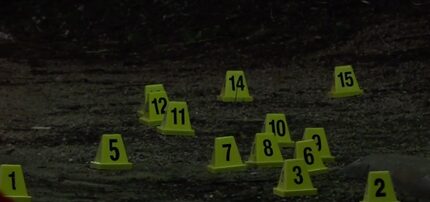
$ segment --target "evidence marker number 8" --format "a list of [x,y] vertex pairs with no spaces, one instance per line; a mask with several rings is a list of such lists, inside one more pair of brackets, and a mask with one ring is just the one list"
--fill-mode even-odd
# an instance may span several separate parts
[[273,154],[272,143],[269,139],[265,139],[263,142],[264,150],[265,155],[268,156],[272,156]]

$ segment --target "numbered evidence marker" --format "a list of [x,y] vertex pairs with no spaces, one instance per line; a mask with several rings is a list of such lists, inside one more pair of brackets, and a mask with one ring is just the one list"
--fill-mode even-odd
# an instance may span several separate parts
[[326,136],[326,134],[324,128],[305,128],[304,134],[303,136],[303,140],[306,140],[313,139],[315,142],[321,158],[324,162],[332,162],[336,159],[331,154]]
[[143,113],[141,117],[139,118],[140,122],[146,125],[151,126],[156,126],[161,124],[165,113],[166,113],[168,101],[169,101],[167,95],[165,91],[160,91],[158,92],[152,92],[148,93],[148,102],[145,104]]
[[132,168],[132,163],[128,162],[128,159],[122,137],[120,134],[104,134],[101,139],[97,152],[96,156],[94,161],[91,161],[90,167],[95,169],[118,170],[127,170]]
[[178,135],[191,136],[195,136],[195,132],[192,128],[191,126],[189,114],[186,102],[182,102],[172,101],[168,103],[167,110],[162,123],[161,126],[157,126],[157,132],[158,132],[164,135]]
[[354,96],[363,94],[363,90],[361,90],[358,83],[351,65],[348,65],[344,66],[337,66],[335,67],[334,76],[334,81],[330,94],[331,97],[337,98]]
[[283,158],[279,147],[275,137],[272,133],[257,133],[254,140],[249,158],[246,162],[247,166],[268,167],[281,167],[283,164]]
[[209,172],[214,173],[226,171],[231,171],[246,170],[246,165],[242,161],[241,156],[233,136],[228,136],[224,137],[219,137],[215,138],[214,150],[213,150],[211,162],[207,167]]
[[139,110],[138,109],[139,116],[143,115],[144,111],[144,107],[147,105],[149,98],[148,99],[148,94],[154,92],[158,92],[165,91],[163,84],[153,84],[149,85],[145,85],[144,92],[144,104],[142,105],[141,106]]
[[317,149],[317,148],[316,144],[314,140],[304,140],[302,141],[298,141],[296,142],[295,153],[295,158],[298,159],[303,159],[308,170],[309,174],[317,174],[324,173],[328,171],[328,168],[324,165],[322,160]]
[[139,116],[139,121],[145,125],[154,126],[160,125],[162,121],[168,101],[168,97],[166,92],[162,84],[154,84],[150,85],[146,85],[144,92],[144,104],[140,108],[138,112]]
[[30,202],[32,197],[28,196],[28,195],[23,174],[22,169],[20,165],[8,165],[4,164],[0,166],[0,192],[1,192],[6,196],[4,197],[12,199],[16,202]]
[[263,129],[264,134],[265,133],[273,133],[276,137],[279,146],[284,147],[294,147],[294,141],[291,140],[290,133],[286,119],[284,114],[280,113],[270,113],[266,115],[265,122]]
[[243,71],[234,71],[228,70],[226,74],[225,82],[221,90],[221,94],[216,98],[219,100],[225,102],[251,102],[253,101],[253,97],[249,95],[248,86],[246,81],[245,76]]
[[275,195],[277,195],[281,197],[294,196],[313,195],[317,194],[317,189],[313,187],[312,182],[303,159],[289,159],[284,161],[283,167],[281,173],[278,184],[273,190]]
[[362,202],[398,202],[393,186],[390,175],[389,171],[370,171],[368,175],[367,183],[364,198]]

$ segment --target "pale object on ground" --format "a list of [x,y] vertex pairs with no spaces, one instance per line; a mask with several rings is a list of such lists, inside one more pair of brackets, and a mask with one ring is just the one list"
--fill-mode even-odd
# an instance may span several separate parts
[[430,159],[420,157],[392,154],[373,154],[359,159],[340,170],[340,173],[348,177],[354,178],[365,179],[369,171],[381,171],[385,170],[389,171],[393,180],[395,191],[401,193],[412,196],[424,201],[430,201]]

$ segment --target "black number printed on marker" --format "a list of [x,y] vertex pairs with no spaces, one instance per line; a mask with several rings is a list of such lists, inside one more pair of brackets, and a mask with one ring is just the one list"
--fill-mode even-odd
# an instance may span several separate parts
[[318,134],[314,134],[312,137],[312,140],[313,138],[315,142],[318,147],[318,149],[317,147],[318,151],[321,151],[321,138]]
[[273,120],[269,122],[269,126],[270,124],[272,128],[272,132],[276,135],[278,135],[282,137],[283,136],[286,134],[286,126],[284,121],[283,120],[279,120],[275,122],[275,120]]
[[352,72],[341,72],[336,76],[340,78],[342,88],[343,86],[344,88],[346,83],[346,86],[350,87],[354,85],[354,82],[352,76],[351,77]]
[[244,90],[245,86],[243,81],[243,77],[241,74],[239,77],[236,84],[235,80],[234,75],[230,77],[229,80],[231,81],[232,91],[235,91],[236,89],[236,87],[242,89],[240,90]]
[[266,139],[263,142],[264,148],[264,152],[266,156],[272,156],[273,154],[272,144],[270,140]]
[[160,110],[159,109],[158,104],[162,104],[161,110],[161,114],[164,114],[165,113],[165,109],[167,105],[167,99],[163,97],[162,97],[158,99],[158,103],[156,98],[155,97],[151,103],[153,104],[155,108],[156,114],[160,114]]
[[113,144],[118,142],[118,140],[116,139],[109,139],[109,150],[112,152],[114,152],[114,155],[111,154],[110,157],[112,161],[117,161],[120,157],[120,153],[118,148],[113,145]]
[[383,191],[385,187],[385,184],[383,180],[384,179],[378,178],[376,180],[375,178],[374,184],[375,186],[379,186],[376,192],[375,196],[378,197],[385,197],[386,195],[385,191],[384,193]]
[[226,155],[226,161],[230,161],[230,156],[231,144],[223,144],[222,146],[223,148],[227,148]]
[[[175,125],[178,124],[178,120],[177,113],[178,112],[176,108],[175,108],[172,110],[171,111],[173,114],[173,121]],[[184,125],[185,123],[185,110],[184,108],[180,110],[179,109],[179,113],[181,114],[181,124]]]
[[314,157],[311,152],[312,152],[312,149],[309,147],[305,147],[304,150],[304,159],[307,164],[310,165],[314,163]]
[[11,173],[7,176],[11,178],[11,183],[13,191],[14,190],[16,190],[16,183],[15,176],[15,172],[13,172]]
[[303,176],[301,174],[301,167],[297,166],[294,166],[293,168],[293,172],[295,172],[295,173],[297,177],[297,178],[294,179],[294,182],[297,184],[302,184],[303,182]]

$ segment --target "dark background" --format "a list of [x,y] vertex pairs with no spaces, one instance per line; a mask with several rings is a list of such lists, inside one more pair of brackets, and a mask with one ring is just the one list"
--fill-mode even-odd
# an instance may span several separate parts
[[176,1],[165,0],[143,1],[135,0],[117,1],[113,0],[91,1],[4,1],[0,7],[0,30],[13,36],[18,46],[3,48],[2,53],[11,56],[35,54],[39,57],[49,57],[70,58],[71,56],[90,57],[108,56],[117,58],[132,57],[139,53],[147,58],[166,58],[181,57],[199,53],[203,50],[224,48],[243,49],[248,54],[257,54],[258,56],[279,55],[291,57],[313,50],[324,48],[331,44],[350,39],[358,31],[365,27],[400,18],[405,19],[428,18],[430,2],[422,0],[401,0],[361,1],[357,0],[295,1]]
[[[430,168],[430,95],[430,1],[424,0],[361,1],[357,0],[283,1],[175,1],[171,0],[147,1],[49,1],[0,1],[0,163],[19,164],[23,166],[28,190],[34,202],[57,201],[262,201],[358,201],[363,198],[366,176],[357,177],[361,170],[345,169],[346,165],[368,155],[377,154],[393,154],[391,158],[374,158],[373,163],[391,172],[393,179],[403,182],[394,184],[398,199],[404,202],[428,201],[428,192],[420,181]],[[319,195],[282,199],[272,194],[278,180],[280,168],[266,169],[250,169],[246,171],[214,175],[207,172],[215,136],[234,135],[243,160],[248,159],[255,133],[260,132],[266,113],[285,113],[293,140],[300,140],[305,127],[325,127],[332,154],[336,157],[336,162],[328,165],[330,173],[311,177],[314,185]],[[143,100],[142,96],[144,85],[163,83],[170,100],[187,101],[192,125],[196,132],[196,138],[166,137],[159,134],[152,128],[139,124],[137,112]],[[134,163],[134,170],[123,172],[105,172],[89,168],[89,162],[94,159],[101,135],[106,133],[119,133],[123,136],[130,162]],[[226,70],[240,69],[244,71],[254,101],[250,103],[222,103],[216,100],[224,80]],[[359,84],[364,91],[363,96],[343,99],[332,99],[327,96],[332,84],[334,66],[352,64]],[[294,151],[290,148],[283,151],[285,158],[292,158]],[[414,161],[404,160],[396,155],[414,156]],[[354,177],[347,179],[340,171]]]

